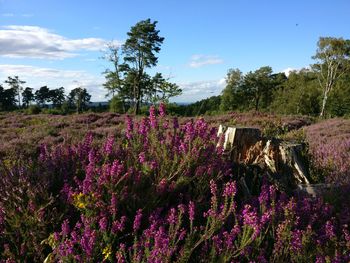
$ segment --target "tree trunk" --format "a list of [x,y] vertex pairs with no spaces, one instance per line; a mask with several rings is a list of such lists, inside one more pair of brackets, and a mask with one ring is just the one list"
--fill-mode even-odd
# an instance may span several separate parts
[[328,87],[327,87],[324,93],[323,101],[322,102],[322,106],[320,114],[320,117],[324,117],[325,113],[326,101],[327,103],[328,95]]
[[258,111],[259,105],[260,96],[257,96],[255,99],[255,111]]
[[135,115],[138,115],[140,112],[140,95],[141,91],[140,90],[140,86],[138,85],[136,93],[136,98],[135,111]]

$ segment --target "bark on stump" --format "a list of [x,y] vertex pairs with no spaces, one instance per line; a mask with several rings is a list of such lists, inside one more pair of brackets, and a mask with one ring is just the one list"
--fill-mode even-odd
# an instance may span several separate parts
[[255,128],[225,127],[220,124],[218,135],[221,139],[218,145],[223,147],[228,152],[229,152],[234,163],[242,163],[248,166],[251,165],[257,165],[263,169],[264,173],[268,175],[269,177],[278,188],[285,191],[290,192],[300,184],[308,185],[310,184],[308,171],[305,158],[302,156],[305,149],[305,145],[301,144],[283,141],[276,139],[269,140],[262,138],[260,130]]
[[247,152],[249,148],[256,144],[261,138],[261,134],[260,130],[256,128],[238,127],[227,127],[220,125],[218,133],[218,137],[223,135],[224,141],[218,143],[223,146],[224,150],[230,150],[231,154],[232,161],[240,161],[245,159]]

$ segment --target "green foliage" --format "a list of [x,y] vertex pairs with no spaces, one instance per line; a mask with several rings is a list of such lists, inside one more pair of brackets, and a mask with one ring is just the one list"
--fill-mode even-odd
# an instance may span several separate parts
[[50,90],[48,96],[49,94],[49,98],[52,103],[53,107],[55,107],[56,108],[61,106],[65,100],[64,89],[62,86],[61,88]]
[[27,109],[27,113],[30,114],[39,114],[41,112],[41,108],[37,105],[32,105]]
[[46,86],[42,86],[40,89],[35,92],[35,99],[37,103],[43,107],[45,106],[45,102],[46,103],[49,101],[50,97],[50,91],[48,87]]
[[78,88],[73,89],[70,93],[68,97],[69,102],[76,108],[77,113],[79,113],[87,109],[87,105],[89,102],[91,98],[91,96],[87,91],[85,88],[78,87]]
[[61,106],[61,111],[63,115],[68,114],[70,110],[69,103],[68,101],[64,101]]
[[261,108],[266,108],[271,103],[272,99],[273,84],[272,79],[272,68],[268,66],[264,66],[253,72],[249,72],[244,76],[243,91],[245,101],[249,102],[248,108],[252,107],[257,111]]
[[326,106],[329,94],[334,88],[338,81],[345,73],[349,72],[350,68],[350,40],[344,40],[343,38],[325,37],[320,37],[320,38],[317,44],[317,49],[316,54],[312,57],[317,61],[313,68],[317,74],[320,85],[323,91],[322,105],[320,115],[322,118],[325,114]]
[[104,72],[106,80],[104,86],[108,91],[107,95],[118,96],[120,101],[118,107],[123,109],[124,113],[126,108],[133,107],[135,113],[140,113],[142,103],[149,104],[156,104],[160,102],[169,102],[169,98],[180,95],[183,91],[174,83],[170,83],[168,79],[163,78],[162,73],[157,73],[152,77],[146,73],[146,69],[156,66],[158,59],[156,55],[160,50],[160,47],[165,38],[159,36],[159,32],[156,28],[157,21],[152,22],[148,19],[139,22],[131,28],[128,33],[128,38],[120,50],[117,46],[110,44],[107,52],[103,58],[110,62],[113,66],[113,69],[108,69]]
[[221,111],[235,110],[239,109],[242,105],[242,93],[241,88],[243,81],[243,73],[238,69],[230,69],[226,77],[226,82],[227,84],[225,88],[222,92],[222,96],[220,106]]
[[23,106],[28,107],[32,101],[33,101],[35,97],[33,93],[33,89],[29,87],[26,87],[23,92],[22,94]]
[[320,114],[320,109],[321,91],[318,85],[316,75],[312,72],[306,69],[304,69],[298,72],[295,71],[290,73],[287,80],[284,84],[283,89],[275,90],[274,96],[274,100],[271,105],[270,109],[278,113],[285,114],[291,114],[316,115]]
[[14,88],[4,89],[0,84],[0,110],[3,111],[7,111],[12,110],[16,108],[16,91]]
[[277,90],[281,89],[287,78],[284,73],[272,74],[272,68],[267,66],[260,68],[254,72],[250,71],[245,75],[238,69],[230,69],[227,75],[226,82],[227,84],[222,93],[222,98],[220,108],[222,111],[245,110],[249,110],[253,109],[257,111],[262,109],[267,110],[273,101],[273,93]]
[[329,97],[326,108],[326,111],[330,117],[341,116],[345,116],[350,114],[350,72],[342,78],[342,79],[339,80],[337,84],[331,92],[330,91]]
[[10,87],[10,88],[14,90],[16,95],[18,96],[18,99],[19,107],[21,107],[21,93],[23,89],[22,83],[23,84],[27,82],[20,80],[18,76],[11,77],[9,76],[7,80],[4,82],[7,83]]
[[122,100],[119,96],[114,96],[111,100],[109,104],[109,108],[110,112],[119,113],[125,113],[125,109],[124,104]]

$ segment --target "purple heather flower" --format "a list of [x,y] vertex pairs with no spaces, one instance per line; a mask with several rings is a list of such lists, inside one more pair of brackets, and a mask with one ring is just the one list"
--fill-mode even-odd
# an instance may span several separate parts
[[186,143],[182,142],[181,143],[179,147],[179,151],[182,153],[186,154],[188,150],[188,147]]
[[217,186],[214,180],[210,180],[210,189],[211,193],[213,196],[216,195],[217,191]]
[[150,163],[150,166],[152,170],[155,170],[158,166],[157,162],[154,160],[153,159]]
[[193,221],[194,220],[195,212],[195,206],[194,202],[190,201],[188,206],[189,212],[189,217],[190,221]]
[[124,230],[126,220],[126,216],[122,216],[119,222],[118,220],[117,220],[113,222],[112,227],[112,231],[114,234],[120,232]]
[[137,212],[137,213],[134,220],[133,227],[134,232],[135,232],[140,228],[142,216],[142,209],[139,209]]
[[104,146],[104,153],[107,155],[111,154],[113,149],[114,142],[114,138],[111,134],[107,139]]
[[145,118],[142,118],[139,128],[139,133],[144,136],[146,136],[148,133],[150,126],[150,122],[148,117],[143,117]]
[[207,133],[208,127],[208,126],[204,119],[202,118],[198,118],[200,119],[196,120],[195,125],[195,129],[197,132],[199,136],[199,137],[204,138],[206,133]]
[[115,176],[117,176],[121,174],[122,172],[124,167],[123,166],[120,162],[119,160],[114,160],[110,171],[112,177]]
[[160,117],[165,117],[166,115],[166,107],[164,103],[162,101],[159,105],[159,113]]
[[176,210],[175,208],[171,208],[168,216],[167,220],[169,223],[170,224],[176,224],[176,219],[177,221],[176,214]]
[[327,237],[330,239],[334,238],[336,236],[335,233],[334,227],[331,221],[328,220],[326,223],[325,228],[325,232]]
[[347,225],[344,225],[343,230],[343,232],[345,240],[347,243],[348,248],[350,249],[350,234],[347,228],[346,229]]
[[146,159],[145,152],[141,152],[138,156],[138,159],[141,164],[142,164],[146,162]]
[[259,224],[258,217],[256,210],[250,205],[245,205],[243,211],[242,210],[243,221],[244,225],[245,225],[249,226],[253,228],[255,232],[254,233],[254,237],[256,237],[258,236],[260,232],[260,228]]
[[302,231],[298,229],[298,230],[293,231],[291,237],[291,247],[293,252],[296,253],[300,252],[302,248]]
[[40,155],[39,157],[40,161],[44,162],[46,160],[48,153],[47,145],[45,144],[41,144],[40,147]]
[[179,127],[178,119],[179,118],[175,117],[173,119],[173,127],[174,129],[178,129]]
[[164,193],[166,191],[167,187],[167,180],[164,178],[158,183],[157,188],[157,192],[160,193]]
[[229,182],[227,183],[226,183],[223,194],[224,197],[231,197],[235,195],[237,190],[236,183],[234,182]]
[[150,123],[152,128],[155,129],[157,127],[158,123],[157,124],[156,110],[154,106],[155,105],[152,105],[149,110],[150,118],[149,116],[150,120]]
[[222,247],[223,243],[219,235],[216,235],[212,237],[213,244],[217,253],[221,253],[223,249]]
[[178,240],[180,240],[180,241],[184,239],[186,235],[187,232],[186,231],[184,228],[182,228],[179,235]]
[[85,227],[85,231],[83,236],[80,241],[81,246],[89,258],[90,256],[91,258],[96,238],[96,232],[95,230],[91,231],[92,230],[88,227]]
[[266,205],[268,202],[269,198],[269,194],[270,190],[268,185],[264,184],[261,188],[261,191],[258,199],[259,199],[260,206],[261,205]]
[[91,149],[88,154],[89,163],[93,165],[94,164],[95,164],[97,157],[96,159],[96,154],[94,150],[92,149]]
[[185,140],[188,141],[192,141],[194,139],[195,135],[195,129],[193,124],[194,123],[190,121],[186,123],[185,128]]
[[131,139],[132,138],[133,126],[133,122],[132,118],[128,115],[126,117],[126,135],[127,139]]
[[111,201],[110,210],[111,214],[114,216],[116,215],[117,211],[117,198],[115,193],[112,193]]
[[257,258],[257,262],[262,263],[268,263],[268,262],[263,254],[260,254]]
[[86,194],[90,192],[92,188],[93,179],[94,173],[94,168],[93,166],[89,164],[86,169],[86,175],[84,180],[83,181],[83,193]]
[[70,230],[69,223],[68,219],[67,219],[63,221],[61,228],[61,232],[62,236],[67,236],[69,234]]
[[265,225],[266,223],[270,221],[273,211],[270,209],[266,211],[265,211],[261,217],[261,225]]
[[164,120],[163,125],[163,127],[165,130],[169,128],[169,120]]
[[179,210],[181,214],[184,214],[186,210],[186,206],[183,204],[179,204],[178,206],[178,210]]
[[318,255],[317,254],[315,263],[325,263],[326,262],[323,256]]
[[107,217],[103,216],[105,217],[102,217],[99,221],[99,226],[101,231],[106,231],[107,229],[108,224],[108,220]]
[[28,207],[30,212],[33,213],[34,213],[35,209],[35,205],[33,201],[31,199],[28,203]]

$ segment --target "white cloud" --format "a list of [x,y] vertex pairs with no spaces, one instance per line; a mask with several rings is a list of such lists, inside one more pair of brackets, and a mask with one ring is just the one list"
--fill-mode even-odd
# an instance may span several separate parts
[[103,87],[104,79],[102,76],[98,76],[88,73],[84,71],[72,70],[63,70],[51,68],[44,68],[25,65],[0,65],[0,80],[5,80],[9,76],[19,76],[20,79],[26,81],[25,85],[33,88],[36,90],[42,86],[46,85],[50,88],[64,87],[67,94],[73,89],[79,86],[87,89],[92,96],[92,101],[106,101],[105,96],[106,92]]
[[287,68],[283,70],[282,69],[281,73],[285,73],[285,74],[288,78],[289,74],[293,71],[296,71],[296,69],[291,68]]
[[14,14],[12,13],[2,13],[1,16],[6,17],[14,17]]
[[106,47],[107,41],[100,38],[91,38],[69,39],[57,34],[51,32],[47,29],[35,26],[16,26],[12,25],[10,26],[3,26],[0,30],[0,56],[11,57],[37,58],[44,59],[62,59],[77,56],[78,51],[97,51]]
[[201,81],[182,83],[178,83],[179,87],[183,90],[183,94],[180,96],[174,98],[171,100],[178,102],[193,102],[213,96],[215,96],[219,95],[225,86],[225,82],[223,78],[218,80]]
[[27,14],[21,14],[22,18],[23,17],[29,18],[34,16],[34,15],[29,13]]
[[208,65],[220,64],[224,62],[221,58],[217,56],[203,55],[193,55],[189,63],[189,66],[193,68],[197,68]]

